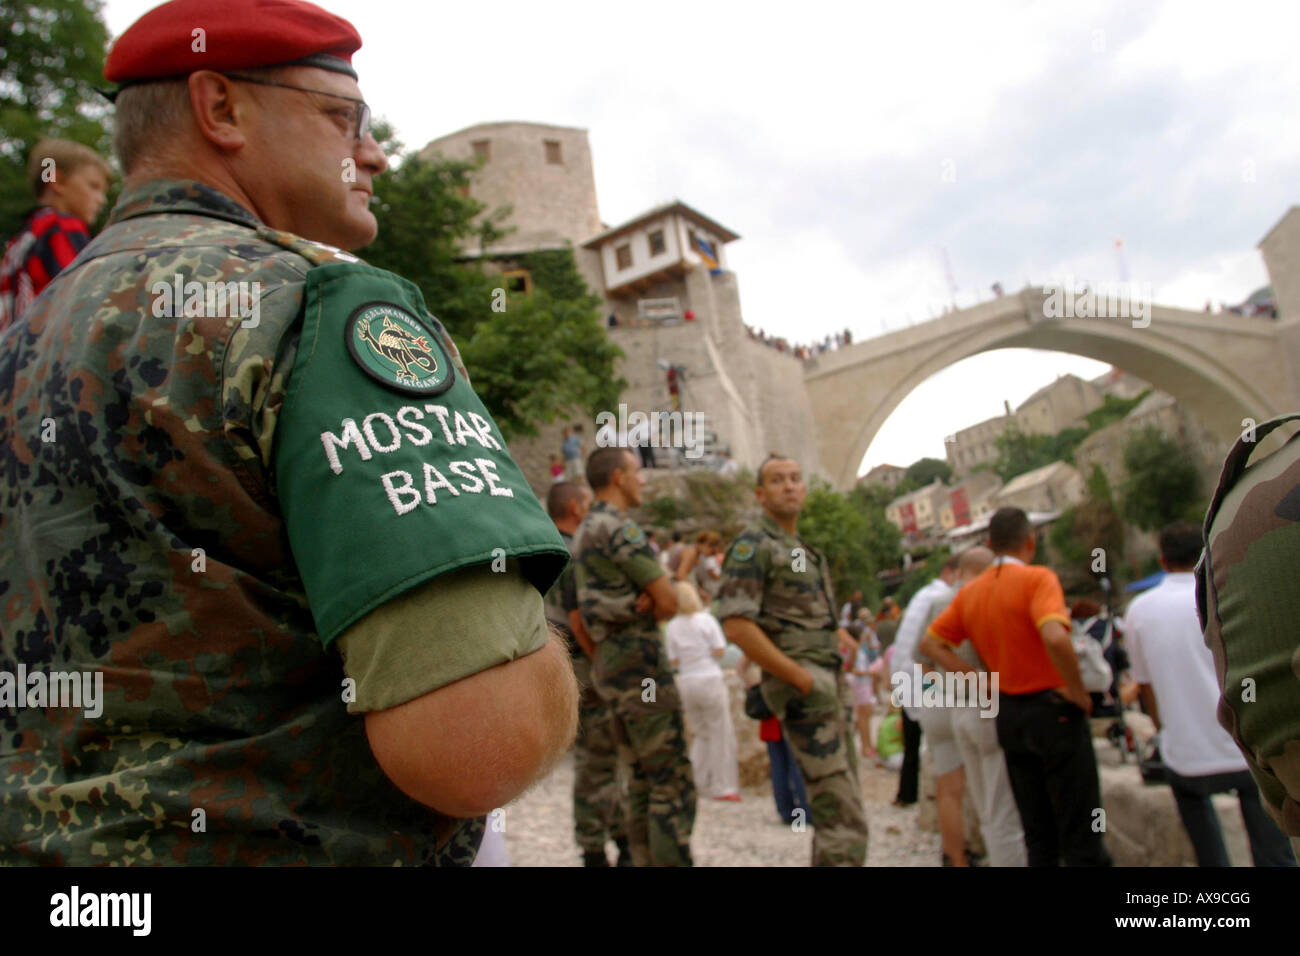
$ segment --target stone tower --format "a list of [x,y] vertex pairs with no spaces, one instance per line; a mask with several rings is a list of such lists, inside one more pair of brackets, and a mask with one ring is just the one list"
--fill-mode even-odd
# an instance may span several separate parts
[[509,205],[513,211],[503,224],[515,227],[515,231],[488,251],[494,256],[579,245],[601,231],[591,153],[586,130],[529,122],[497,122],[478,124],[432,141],[418,154],[424,159],[438,153],[454,159],[479,159],[484,165],[474,174],[470,194],[492,210]]

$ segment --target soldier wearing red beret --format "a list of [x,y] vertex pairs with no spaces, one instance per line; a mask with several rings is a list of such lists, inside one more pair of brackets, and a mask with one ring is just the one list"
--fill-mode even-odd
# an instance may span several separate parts
[[386,168],[350,59],[362,40],[347,21],[300,0],[174,0],[142,16],[112,47],[104,74],[117,85],[115,144],[126,184],[107,227],[0,341],[0,595],[0,660],[45,682],[0,681],[5,738],[22,742],[0,754],[0,863],[333,864],[470,864],[486,816],[546,771],[574,738],[577,694],[566,648],[547,631],[542,598],[569,556],[473,388],[455,346],[413,284],[347,254],[374,239],[373,178]]

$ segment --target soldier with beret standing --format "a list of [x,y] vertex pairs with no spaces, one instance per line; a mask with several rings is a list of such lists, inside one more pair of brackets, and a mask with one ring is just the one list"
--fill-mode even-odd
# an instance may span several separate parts
[[813,866],[862,866],[866,859],[868,832],[853,740],[851,695],[841,665],[840,648],[851,646],[852,639],[836,622],[829,570],[824,557],[797,535],[797,523],[807,492],[798,463],[774,454],[759,467],[756,495],[765,514],[736,538],[726,556],[716,610],[727,637],[763,669],[761,695],[781,723],[806,784],[814,825]]
[[595,646],[591,675],[596,692],[613,703],[614,733],[621,763],[627,772],[627,837],[635,866],[689,866],[692,862],[690,842],[696,810],[696,790],[686,745],[681,699],[671,671],[658,622],[675,616],[678,602],[664,570],[657,562],[640,527],[625,514],[628,508],[640,506],[644,477],[637,457],[624,447],[602,447],[592,453],[587,462],[587,479],[596,499],[574,537],[577,594],[581,618]]
[[473,389],[455,346],[412,283],[346,254],[375,238],[370,184],[385,167],[350,60],[361,41],[351,24],[307,2],[173,0],[142,16],[112,47],[104,74],[118,85],[115,146],[127,181],[108,226],[0,341],[0,632],[0,669],[93,675],[103,686],[96,709],[21,706],[0,712],[0,863],[470,864],[485,817],[543,774],[574,738],[576,690],[566,647],[548,632],[541,601],[568,554]]

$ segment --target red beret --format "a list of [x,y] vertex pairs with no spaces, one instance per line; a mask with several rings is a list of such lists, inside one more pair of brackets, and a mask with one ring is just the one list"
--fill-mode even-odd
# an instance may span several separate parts
[[116,40],[108,54],[104,71],[105,79],[126,86],[136,82],[186,75],[197,70],[227,70],[286,65],[308,65],[357,77],[350,64],[352,55],[361,45],[361,38],[350,22],[303,0],[225,0],[217,5],[208,0],[172,0],[144,14]]

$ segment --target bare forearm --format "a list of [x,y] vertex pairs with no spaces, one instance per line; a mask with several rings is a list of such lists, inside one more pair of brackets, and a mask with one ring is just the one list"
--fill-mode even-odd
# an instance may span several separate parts
[[960,657],[943,641],[926,634],[922,638],[918,646],[919,654],[929,658],[936,664],[951,672],[964,673],[977,673],[978,669]]
[[726,620],[723,625],[724,632],[729,640],[740,648],[747,659],[755,663],[764,671],[795,686],[800,686],[807,672],[796,662],[783,653],[756,624],[745,618],[732,617]]

